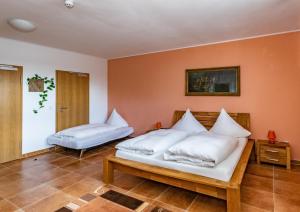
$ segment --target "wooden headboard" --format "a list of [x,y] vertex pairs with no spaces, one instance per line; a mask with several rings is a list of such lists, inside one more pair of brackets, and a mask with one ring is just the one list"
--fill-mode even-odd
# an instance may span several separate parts
[[[192,113],[199,122],[208,129],[210,129],[213,125],[218,117],[220,113],[218,112],[195,112],[191,111]],[[248,130],[250,130],[250,114],[248,113],[228,113],[233,119],[243,127]],[[182,117],[185,112],[186,111],[175,111],[174,114],[173,120],[173,124],[174,124]]]

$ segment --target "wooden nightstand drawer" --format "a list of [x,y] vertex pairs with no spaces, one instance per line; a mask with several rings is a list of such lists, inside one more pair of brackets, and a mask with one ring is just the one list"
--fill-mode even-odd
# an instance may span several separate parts
[[262,155],[260,158],[261,161],[263,162],[274,163],[272,164],[286,165],[287,161],[287,158],[285,157],[278,157],[266,156]]
[[286,157],[287,154],[286,149],[287,148],[281,148],[271,147],[269,146],[261,145],[260,149],[260,153],[262,156],[275,157]]

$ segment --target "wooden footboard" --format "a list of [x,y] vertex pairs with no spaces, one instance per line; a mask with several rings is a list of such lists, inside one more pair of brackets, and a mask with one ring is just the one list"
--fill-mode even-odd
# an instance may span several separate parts
[[227,211],[232,212],[238,212],[240,209],[240,187],[252,149],[254,142],[253,140],[249,140],[245,148],[237,166],[230,181],[228,182],[223,181],[188,173],[146,164],[134,161],[122,159],[112,155],[105,158],[103,162],[103,181],[107,184],[111,184],[114,179],[114,169],[119,170],[126,173],[140,177],[159,182],[186,189],[188,190],[222,199],[227,201]]

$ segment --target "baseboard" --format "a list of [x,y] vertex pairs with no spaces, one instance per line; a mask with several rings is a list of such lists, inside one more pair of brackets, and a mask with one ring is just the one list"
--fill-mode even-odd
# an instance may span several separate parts
[[51,147],[49,148],[48,148],[32,152],[28,153],[22,155],[20,159],[22,159],[31,157],[35,156],[49,152],[54,151],[55,149],[55,147]]
[[24,154],[18,159],[22,159],[31,157],[35,156],[49,152],[54,151],[59,152],[63,150],[64,148],[59,146],[56,146],[52,147],[36,151]]
[[298,160],[292,160],[291,162],[293,165],[300,166],[300,161]]

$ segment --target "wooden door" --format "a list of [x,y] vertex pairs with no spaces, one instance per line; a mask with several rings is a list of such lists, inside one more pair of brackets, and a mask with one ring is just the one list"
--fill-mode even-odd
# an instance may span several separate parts
[[20,158],[22,153],[21,149],[22,131],[22,67],[16,66],[4,65],[0,65],[0,129],[0,163],[6,162]]
[[89,74],[85,73],[80,73],[64,71],[56,71],[56,130],[57,132],[67,128],[89,123]]

